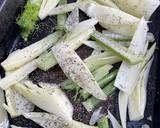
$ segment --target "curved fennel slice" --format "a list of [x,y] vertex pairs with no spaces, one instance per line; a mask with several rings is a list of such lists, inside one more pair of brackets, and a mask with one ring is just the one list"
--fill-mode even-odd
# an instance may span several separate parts
[[153,57],[145,66],[142,71],[141,71],[139,80],[132,94],[132,95],[129,96],[128,108],[129,112],[129,119],[132,121],[136,121],[140,120],[144,118],[144,113],[146,105],[147,93],[147,86],[150,69],[153,61]]
[[97,19],[101,26],[112,32],[113,32],[124,35],[125,36],[131,37],[133,36],[139,21],[140,21],[140,19],[124,12],[118,9],[113,8],[94,3],[92,1],[92,3],[87,0],[86,1],[82,0],[80,0],[78,3],[78,7],[90,17]]
[[12,118],[22,115],[22,113],[32,112],[34,109],[34,105],[25,98],[20,94],[17,92],[11,87],[12,88],[7,89],[5,92],[6,99],[7,105],[5,104],[3,104],[3,106],[8,112]]
[[66,96],[62,91],[62,90],[57,87],[53,89],[53,88],[51,89],[41,88],[31,82],[24,82],[26,83],[24,84],[28,86],[25,86],[23,85],[19,83],[13,86],[15,90],[19,92],[21,94],[27,99],[40,108],[46,111],[54,114],[58,116],[62,117],[67,120],[72,120],[73,108],[69,100]]
[[90,93],[94,96],[99,99],[104,100],[106,99],[106,95],[105,94],[99,86],[94,77],[85,64],[76,53],[74,50],[69,47],[70,46],[66,44],[62,42],[56,45],[52,48],[52,51],[56,59],[63,71],[66,75],[68,77],[74,82],[76,83],[85,90]]
[[26,113],[25,112],[24,117],[32,120],[41,126],[45,128],[98,128],[94,126],[91,126],[84,124],[83,123],[72,120],[68,121],[63,118],[60,117],[53,114],[45,113],[31,112],[33,113]]
[[77,25],[79,22],[79,9],[77,6],[71,13],[68,17],[65,23],[65,27],[67,31],[70,31],[71,30],[73,26]]
[[3,128],[8,128],[9,126],[9,122],[6,110],[3,108],[2,104],[5,103],[4,93],[3,90],[0,89],[0,127]]
[[[138,80],[141,68],[141,63],[134,65],[132,65],[126,62],[122,62],[122,64],[121,65],[115,81],[115,83],[114,85],[121,90],[128,94],[131,94],[133,91],[136,85],[136,83]],[[128,53],[131,53],[137,56],[144,56],[146,52],[146,47],[145,49],[146,43],[146,37],[148,29],[147,22],[146,22],[143,17],[140,22],[132,40],[130,46],[128,50]]]
[[23,66],[16,70],[11,73],[3,78],[3,79],[0,80],[0,88],[2,88],[4,90],[8,89],[9,87],[19,82],[25,78],[33,71],[37,68],[37,59],[36,59],[32,61]]
[[3,68],[7,71],[12,70],[14,70],[20,67],[29,62],[37,57],[49,48],[53,46],[62,35],[62,32],[58,31],[51,34],[39,41],[34,43],[34,44],[29,45],[29,46],[22,49],[16,51],[10,54],[7,59],[2,62],[1,64]]

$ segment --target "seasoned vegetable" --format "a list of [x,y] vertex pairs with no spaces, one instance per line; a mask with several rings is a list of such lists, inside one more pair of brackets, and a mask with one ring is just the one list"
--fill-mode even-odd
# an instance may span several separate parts
[[13,72],[2,79],[0,81],[0,88],[2,88],[4,90],[8,89],[9,87],[19,82],[25,78],[33,71],[37,68],[37,60],[34,60],[30,62],[18,69],[14,71]]
[[[114,85],[121,90],[128,94],[131,94],[133,90],[136,85],[137,80],[138,81],[140,70],[140,64],[134,65],[132,65],[126,62],[124,62],[122,63],[116,78],[115,83]],[[144,56],[146,52],[145,50],[146,40],[147,30],[148,32],[147,22],[142,18],[135,33],[129,48],[128,51],[128,53],[131,53],[137,56]]]
[[127,52],[128,50],[127,48],[119,44],[114,42],[110,39],[109,39],[104,35],[98,32],[96,32],[92,34],[92,39],[96,40],[98,44],[99,43],[107,52],[108,50],[108,49],[115,53],[124,60],[132,64],[134,64],[138,63],[142,61],[142,57],[138,56],[137,55],[132,53],[133,52]]
[[39,15],[40,19],[44,19],[47,15],[48,17],[49,12],[53,10],[51,9],[54,9],[57,5],[59,2],[59,0],[43,0],[43,3],[42,1],[41,7],[39,11]]
[[[102,78],[103,79],[97,80],[97,81],[100,87],[103,88],[104,88],[105,84],[106,85],[113,80],[116,76],[118,71],[116,70],[114,71],[113,71]],[[84,90],[80,90],[79,92],[81,97],[85,100],[90,96],[90,94]]]
[[87,0],[85,1],[81,0],[78,4],[79,8],[83,11],[90,17],[95,18],[99,21],[100,25],[110,31],[113,32],[124,35],[125,36],[129,36],[129,37],[133,36],[134,33],[138,24],[139,20],[139,19],[122,11],[121,10],[109,7],[100,5],[99,4],[91,3]]
[[[85,107],[88,112],[92,111],[101,101],[101,100],[94,98],[96,97],[92,97],[88,99],[84,102],[83,103],[84,108]],[[110,83],[103,88],[103,90],[106,95],[107,96],[108,96],[112,95],[115,90],[116,89],[113,85],[114,82],[112,82]]]
[[65,23],[65,27],[67,31],[69,31],[73,29],[72,27],[77,25],[79,22],[79,10],[77,6],[71,13],[68,17]]
[[24,12],[18,17],[16,22],[20,27],[22,30],[21,29],[21,34],[23,38],[23,39],[27,41],[27,39],[30,33],[34,31],[32,30],[34,30],[36,26],[36,22],[37,22],[39,18],[38,19],[38,14],[41,4],[43,0],[28,0],[24,8]]
[[71,121],[66,120],[63,118],[53,114],[45,113],[40,113],[35,112],[31,113],[26,113],[24,114],[25,118],[31,119],[32,120],[41,126],[45,128],[97,128],[99,127],[91,126],[87,125],[73,120],[69,120]]
[[70,4],[60,5],[58,7],[54,8],[49,12],[48,11],[48,15],[47,13],[45,17],[41,17],[39,18],[44,19],[47,15],[51,16],[54,15],[61,14],[73,11],[75,9],[76,5],[76,3],[68,3]]
[[5,92],[6,99],[7,103],[7,105],[5,104],[3,104],[3,106],[8,112],[12,118],[22,115],[22,113],[32,112],[34,109],[34,105],[30,102],[17,92],[11,87],[12,88],[7,89]]
[[56,44],[57,40],[62,36],[62,32],[58,31],[54,33],[39,41],[23,49],[19,50],[16,51],[10,54],[6,60],[1,63],[1,64],[6,71],[8,71],[16,69],[20,67],[34,59],[49,48],[55,44]]
[[65,94],[57,87],[56,87],[53,89],[47,89],[43,88],[43,89],[31,83],[27,83],[27,85],[30,87],[27,87],[23,85],[18,83],[19,84],[14,85],[14,89],[24,96],[27,99],[40,108],[46,111],[58,115],[56,116],[61,116],[63,118],[67,120],[71,120],[72,119],[73,109],[71,104]]
[[[91,19],[81,22],[71,29],[72,30],[63,37],[68,44],[69,44],[71,48],[75,50],[80,47],[83,43],[82,44],[82,40],[87,40],[93,32],[95,30],[94,25],[98,22],[94,19]],[[45,56],[45,54],[41,57],[40,55],[40,58],[38,60],[38,67],[43,70],[45,71],[54,66],[58,63],[57,62],[55,58],[50,51],[48,54],[47,52]],[[49,58],[46,58],[47,57]]]
[[106,97],[104,93],[101,89],[93,76],[87,67],[84,63],[76,53],[76,52],[71,49],[67,44],[63,43],[60,43],[58,44],[52,48],[52,51],[55,57],[63,71],[66,75],[67,76],[72,79],[72,81],[76,83],[81,87],[91,94],[99,99],[105,100]]
[[120,9],[128,13],[140,18],[144,16],[146,19],[147,20],[149,19],[152,14],[160,4],[160,1],[158,0],[140,0],[142,1],[136,0],[113,0]]

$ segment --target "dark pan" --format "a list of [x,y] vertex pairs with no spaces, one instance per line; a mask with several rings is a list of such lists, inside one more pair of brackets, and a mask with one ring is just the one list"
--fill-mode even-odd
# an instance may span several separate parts
[[[24,0],[0,0],[0,8],[2,8],[0,11],[0,34],[1,32],[0,39],[0,61],[3,61],[7,57],[9,53],[13,52],[14,50],[23,48],[32,43],[41,39],[47,35],[55,31],[56,19],[55,17],[49,17],[42,21],[38,21],[39,27],[31,34],[27,43],[24,42],[19,33],[20,31],[19,27],[15,23],[15,17],[23,11],[23,6],[25,2]],[[160,104],[160,85],[159,87],[160,79],[160,70],[157,65],[160,65],[160,55],[159,51],[160,39],[160,6],[152,16],[150,20],[153,21],[149,25],[150,31],[155,35],[157,44],[157,48],[154,57],[154,61],[150,73],[147,90],[148,90],[147,103],[147,107],[145,113],[145,117],[143,120],[136,122],[127,121],[128,128],[141,128],[143,124],[149,124],[153,128],[159,128],[160,124],[160,108],[159,110]],[[57,67],[52,68],[46,72],[42,71],[39,69],[30,74],[30,78],[33,82],[37,83],[37,82],[41,81],[45,82],[58,83],[62,81],[66,78],[59,66],[55,66]],[[79,101],[73,102],[74,92],[66,92],[71,101],[74,107],[74,114],[73,118],[76,120],[81,121],[87,124],[89,120],[92,113],[88,113],[83,107]],[[113,112],[115,117],[119,120],[118,103],[117,98],[118,90],[115,94],[106,101],[100,104],[104,106],[104,112],[109,108]],[[41,128],[40,126],[31,121],[21,116],[13,119],[10,119],[10,123],[19,126],[24,126],[30,128]],[[85,46],[81,46],[76,52],[80,55],[80,57],[84,59],[91,54],[92,50],[91,48]],[[81,12],[80,15],[80,20],[84,20],[88,18],[86,15]],[[152,122],[148,120],[149,115],[153,117],[153,121]],[[2,76],[4,76],[4,72],[2,68],[1,68],[0,72]],[[103,28],[97,25],[97,28],[100,32]],[[38,108],[36,108],[35,111],[42,111]],[[70,2],[74,2],[76,0],[67,0]]]

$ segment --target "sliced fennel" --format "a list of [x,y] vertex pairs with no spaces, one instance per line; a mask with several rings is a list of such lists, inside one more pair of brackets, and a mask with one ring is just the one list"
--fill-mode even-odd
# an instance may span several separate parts
[[99,68],[91,74],[95,75],[94,76],[96,80],[99,80],[108,74],[110,70],[111,70],[113,66],[111,65],[110,65],[107,64]]
[[35,43],[25,48],[14,52],[10,54],[6,60],[1,63],[1,64],[6,71],[12,70],[16,69],[37,57],[38,56],[56,43],[58,39],[62,36],[62,32],[58,31],[54,33]]
[[59,1],[60,0],[43,0],[43,3],[42,1],[41,7],[39,11],[39,15],[40,19],[44,19],[47,15],[48,17],[49,12],[53,9],[55,8]]
[[3,106],[8,112],[12,118],[14,118],[18,116],[22,115],[22,113],[32,112],[34,109],[34,105],[26,99],[12,88],[10,88],[6,90],[5,93],[7,104],[8,105],[4,104],[3,105]]
[[37,60],[34,60],[30,62],[25,65],[14,71],[13,72],[2,79],[0,81],[0,88],[2,88],[4,90],[8,89],[9,87],[19,82],[29,75],[29,74],[37,68]]
[[85,1],[81,0],[78,3],[79,8],[83,11],[90,17],[95,18],[99,21],[100,25],[101,25],[108,30],[126,36],[132,37],[135,31],[137,26],[140,19],[137,18],[122,11],[121,10],[109,7],[100,5],[92,2],[91,4],[88,0]]
[[118,121],[117,120],[108,109],[108,117],[110,120],[113,127],[114,128],[122,128]]
[[[60,5],[57,7],[52,9],[47,15],[51,16],[54,15],[61,14],[73,11],[76,7],[76,3],[68,3],[70,4]],[[44,18],[43,16],[42,20]]]
[[124,60],[132,64],[134,64],[138,63],[142,61],[142,57],[141,56],[137,56],[137,55],[130,52],[126,52],[128,51],[128,49],[120,44],[117,43],[108,38],[104,35],[99,32],[96,31],[96,32],[92,34],[92,39],[96,40],[98,44],[99,43],[106,51],[110,50],[115,53],[118,55],[116,56],[118,56]]
[[103,34],[108,37],[116,41],[129,41],[132,40],[128,37],[124,36],[123,35],[114,33],[109,31],[103,30],[102,33]]
[[142,1],[136,0],[113,0],[118,7],[122,10],[130,14],[140,18],[144,16],[148,21],[149,19],[152,14],[160,4],[160,1],[158,0],[140,0]]
[[146,104],[147,94],[147,85],[148,81],[149,73],[153,60],[153,57],[143,69],[141,72],[139,80],[132,94],[132,95],[129,96],[128,108],[129,112],[129,119],[132,121],[136,121],[140,120],[144,118],[144,113]]
[[88,40],[84,41],[86,40],[82,41],[82,43],[89,47],[93,48],[95,50],[104,51],[103,47],[102,47],[99,45],[94,41],[86,41]]
[[[115,83],[114,85],[121,90],[130,95],[135,87],[136,83],[138,80],[141,66],[140,66],[141,64],[132,65],[126,62],[124,62],[122,63],[116,78]],[[131,53],[137,56],[144,56],[146,52],[145,50],[146,40],[147,30],[148,32],[147,22],[142,18],[135,33],[129,48],[128,51],[128,53]]]
[[65,27],[67,31],[69,31],[73,29],[71,28],[79,23],[79,10],[77,6],[71,13],[68,17],[65,23]]
[[45,113],[31,112],[33,113],[26,113],[25,112],[24,117],[34,121],[35,122],[41,126],[45,128],[97,128],[99,127],[91,126],[87,125],[73,120],[68,121],[63,118],[53,114]]
[[[57,15],[57,21],[56,30],[64,31],[65,29],[65,23],[67,18],[67,14],[65,13]],[[60,0],[59,3],[59,5],[63,5],[67,3],[67,0]]]
[[4,94],[3,90],[0,89],[0,127],[3,128],[8,128],[9,126],[9,122],[6,110],[3,108],[2,104],[6,103],[5,102]]
[[76,83],[81,87],[91,94],[99,99],[105,100],[106,98],[105,94],[104,93],[99,86],[94,77],[91,73],[87,67],[84,63],[76,53],[75,51],[70,48],[67,44],[63,43],[60,43],[56,45],[52,48],[52,51],[55,57],[63,71],[66,75],[68,77],[72,79],[72,81]]
[[[66,42],[70,45],[72,49],[76,50],[78,48],[83,44],[82,41],[83,40],[87,40],[93,32],[95,30],[94,25],[98,22],[94,19],[91,19],[81,22],[71,29],[69,33],[68,33],[63,37],[65,41]],[[39,57],[38,62],[38,67],[43,70],[45,71],[54,66],[58,63],[57,62],[55,58],[52,54],[51,52],[47,53],[46,53]]]
[[67,97],[65,95],[58,87],[56,87],[53,89],[49,89],[43,88],[43,89],[37,86],[32,83],[27,83],[28,87],[25,86],[19,83],[13,86],[15,90],[19,92],[21,94],[27,99],[40,108],[46,111],[54,114],[58,116],[62,117],[67,120],[72,120],[73,108]]
[[97,0],[95,1],[105,6],[108,6],[114,8],[119,9],[117,5],[113,2],[111,1],[113,0]]
[[[54,67],[57,63],[57,62],[52,52],[50,51],[48,52],[46,52],[43,54],[38,58],[38,62],[37,64],[40,69],[46,71],[52,67]],[[72,48],[73,49],[75,50],[80,47],[83,43],[80,41],[88,39],[93,32],[94,30],[94,28],[91,28],[89,29],[85,32],[74,38],[72,38],[71,42],[68,42],[68,43]]]
[[129,98],[128,94],[124,93],[126,92],[120,91],[119,94],[118,99],[119,109],[120,117],[122,125],[123,128],[127,128],[126,125],[127,116],[127,112],[128,98]]

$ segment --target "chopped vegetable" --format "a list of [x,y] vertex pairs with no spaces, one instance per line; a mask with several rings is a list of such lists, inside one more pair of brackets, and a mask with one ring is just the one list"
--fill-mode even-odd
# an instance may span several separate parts
[[140,63],[138,62],[142,61],[142,58],[138,56],[137,55],[132,53],[133,52],[127,52],[127,48],[119,44],[114,42],[110,39],[109,39],[104,35],[98,32],[96,32],[92,34],[92,39],[96,40],[98,44],[99,43],[107,52],[108,50],[108,49],[113,51],[114,52],[120,57],[124,60],[125,60],[130,63],[133,64]]
[[101,128],[109,128],[109,125],[107,117],[102,117],[98,122],[98,127]]
[[87,125],[73,120],[67,121],[69,120],[66,120],[63,118],[56,115],[51,114],[47,113],[43,113],[33,112],[31,113],[26,113],[25,112],[24,117],[32,120],[41,126],[45,128],[98,128],[96,127]]
[[34,59],[49,48],[54,45],[57,41],[62,35],[62,32],[58,31],[54,33],[39,41],[21,50],[16,51],[10,54],[6,60],[1,63],[1,64],[6,71],[8,71],[16,69],[20,67]]
[[[65,41],[69,44],[71,48],[75,50],[80,47],[83,43],[82,44],[82,40],[87,40],[93,32],[95,30],[94,25],[98,22],[94,19],[90,19],[85,21],[79,23],[79,24],[72,28],[71,32],[66,34],[64,38],[65,38]],[[41,56],[40,57],[38,60],[38,67],[43,70],[45,71],[54,66],[58,63],[57,62],[55,58],[52,54],[52,52],[48,52],[50,53],[46,53],[46,56],[45,54]],[[78,32],[77,30],[78,28]],[[49,58],[46,58],[47,57]]]
[[19,82],[29,75],[29,74],[37,68],[37,60],[34,60],[30,62],[25,65],[14,71],[13,72],[2,79],[0,81],[0,88],[2,88],[4,90],[8,89],[9,87]]
[[116,119],[109,110],[108,112],[108,117],[110,120],[113,127],[114,128],[122,128],[119,123]]
[[41,15],[40,18],[43,19],[47,16],[49,16],[61,14],[73,11],[76,7],[76,3],[68,3],[70,4],[60,5],[57,7],[52,9],[50,12],[46,13],[46,15],[42,17]]
[[43,3],[42,1],[41,7],[39,11],[39,16],[41,20],[45,18],[47,16],[49,16],[47,15],[51,12],[49,11],[52,11],[52,9],[54,9],[57,5],[59,2],[59,0],[43,0]]
[[82,41],[82,43],[89,47],[93,48],[95,50],[104,51],[103,47],[102,47],[99,45],[94,41]]
[[130,120],[135,121],[136,121],[140,120],[144,118],[144,113],[146,104],[147,92],[147,85],[148,81],[149,73],[152,63],[153,59],[151,59],[148,63],[143,69],[141,72],[139,80],[136,87],[135,88],[132,94],[132,95],[129,96],[129,102],[128,106],[129,112],[129,116]]
[[87,67],[84,63],[76,53],[76,52],[71,49],[67,44],[63,43],[60,43],[58,44],[52,48],[52,51],[60,66],[65,74],[81,87],[91,94],[99,99],[105,100],[106,98],[106,97],[104,93],[101,89],[93,76]]
[[101,67],[95,71],[94,70],[93,74],[96,80],[100,80],[107,75],[113,66],[107,64]]
[[[131,94],[136,85],[136,83],[138,80],[140,72],[140,64],[134,65],[132,65],[126,62],[123,62],[120,68],[115,81],[115,87],[116,87],[128,94]],[[145,50],[146,40],[147,30],[148,32],[147,22],[142,18],[140,22],[133,38],[129,48],[128,51],[128,53],[131,53],[137,56],[144,56],[146,52]]]
[[118,33],[119,34],[123,34],[121,35],[132,37],[136,29],[137,25],[139,21],[139,19],[122,11],[118,9],[113,8],[105,6],[102,6],[98,4],[93,3],[93,2],[91,3],[87,0],[86,1],[80,0],[80,2],[78,4],[79,8],[86,13],[89,17],[96,18],[99,22],[101,26],[112,32]]
[[65,27],[67,31],[73,30],[72,29],[72,27],[77,25],[79,22],[79,9],[76,7],[71,13],[68,17],[65,23]]
[[7,113],[3,107],[2,104],[6,102],[5,101],[3,90],[0,90],[0,127],[3,128],[8,128],[9,126],[9,122],[8,118]]
[[160,4],[160,1],[158,0],[140,0],[142,1],[137,0],[131,1],[133,0],[113,0],[118,7],[122,10],[128,13],[140,18],[144,16],[148,21],[149,19],[152,14]]
[[56,116],[60,116],[67,120],[72,120],[73,108],[71,104],[65,94],[57,87],[56,87],[53,89],[40,88],[37,86],[31,83],[27,83],[28,87],[27,87],[23,85],[18,83],[19,84],[14,85],[15,90],[19,92],[21,94],[27,99],[40,108],[46,111],[58,115]]
[[104,30],[103,32],[102,30],[102,34],[103,34],[109,38],[110,38],[116,41],[128,41],[132,40],[128,37],[118,34],[108,31]]
[[32,30],[34,30],[36,26],[36,22],[37,22],[39,18],[38,19],[38,14],[42,1],[43,0],[28,0],[24,8],[24,12],[18,17],[16,22],[20,27],[22,29],[21,31],[21,35],[23,38],[23,39],[27,41],[27,39],[30,33],[34,31]]
[[98,120],[104,116],[105,115],[101,113],[103,107],[100,107],[94,111],[90,119],[89,124],[91,125],[95,125]]
[[31,103],[21,95],[12,88],[10,88],[6,90],[5,93],[7,104],[8,105],[4,104],[3,105],[3,106],[8,112],[12,118],[14,118],[18,116],[22,115],[22,113],[32,112],[34,109],[34,105]]
[[[57,17],[57,24],[56,29],[59,30],[64,31],[65,27],[65,23],[67,15],[65,14],[67,13],[62,13],[64,14],[59,14]],[[59,5],[63,5],[67,3],[67,0],[60,0],[59,3]]]
[[[102,78],[103,79],[97,80],[97,81],[100,87],[103,88],[104,88],[104,86],[113,80],[116,76],[118,71],[116,70],[113,71]],[[80,90],[79,92],[81,97],[85,100],[90,96],[90,94],[84,90]]]
[[118,9],[119,9],[116,4],[111,1],[113,0],[96,0],[97,2],[103,5],[111,7]]
[[[94,98],[96,97],[92,97],[88,99],[84,102],[83,103],[84,108],[85,107],[88,112],[92,111],[101,101],[101,100]],[[116,89],[113,85],[114,82],[112,82],[110,83],[103,88],[103,90],[106,95],[107,96],[108,96],[112,95],[115,90]]]
[[127,112],[128,98],[129,98],[128,94],[124,93],[126,92],[121,91],[119,92],[118,101],[119,107],[120,117],[122,125],[123,128],[127,128],[126,125],[127,116]]

